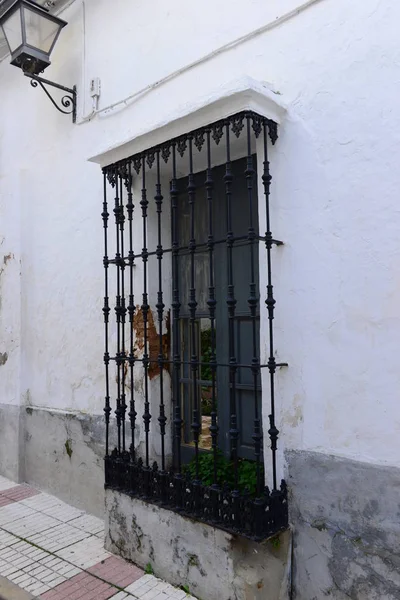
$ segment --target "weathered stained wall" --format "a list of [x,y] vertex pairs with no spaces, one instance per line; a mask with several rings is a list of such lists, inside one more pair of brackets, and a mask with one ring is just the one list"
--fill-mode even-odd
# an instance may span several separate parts
[[[20,462],[20,475],[21,479],[43,491],[53,494],[70,504],[102,518],[104,514],[104,470],[103,466],[105,451],[105,426],[103,417],[80,413],[28,407],[22,407],[20,421],[22,442],[19,456]],[[112,438],[112,444],[116,441]]]
[[166,579],[177,586],[188,586],[192,594],[203,600],[289,600],[290,586],[291,536],[289,531],[261,545],[208,526],[157,506],[149,505],[142,501],[111,490],[106,490],[106,548],[123,556],[144,567],[150,562],[156,575]]
[[20,124],[16,122],[14,130],[4,127],[4,116],[12,108],[12,99],[4,94],[3,88],[0,83],[0,112],[3,116],[0,120],[0,309],[0,441],[1,471],[6,476],[18,481],[19,475],[20,430],[19,423],[20,418],[19,405],[22,391],[20,366],[21,360],[21,297],[20,229],[19,172],[17,177],[12,178],[5,175],[11,167],[13,159],[8,150],[13,146],[14,136],[22,136]]
[[397,600],[400,596],[400,469],[372,465],[313,452],[290,452],[287,456],[289,471],[289,483],[292,491],[290,505],[294,536],[293,597],[297,600],[320,600],[326,597],[342,600],[349,598],[356,600]]

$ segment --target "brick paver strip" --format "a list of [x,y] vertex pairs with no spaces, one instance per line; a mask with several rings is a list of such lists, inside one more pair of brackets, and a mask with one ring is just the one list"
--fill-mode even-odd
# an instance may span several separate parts
[[55,588],[41,595],[41,600],[107,600],[117,593],[117,589],[85,572],[79,574],[59,585]]
[[144,575],[144,571],[138,567],[125,561],[121,558],[113,556],[87,569],[87,571],[112,584],[121,588],[124,588],[140,578]]
[[15,501],[3,496],[0,493],[0,508],[8,505],[13,503]]
[[8,489],[0,491],[0,496],[15,502],[18,502],[33,496],[40,494],[40,492],[28,486],[24,485],[17,485],[19,486],[12,487]]

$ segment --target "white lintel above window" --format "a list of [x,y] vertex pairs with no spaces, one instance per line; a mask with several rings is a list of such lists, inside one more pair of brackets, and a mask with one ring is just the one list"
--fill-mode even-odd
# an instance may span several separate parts
[[260,82],[248,77],[243,77],[219,87],[205,97],[200,97],[196,103],[180,105],[173,114],[162,116],[162,106],[159,112],[159,120],[150,128],[139,130],[136,136],[121,143],[114,147],[109,147],[88,160],[104,166],[140,152],[170,139],[242,111],[250,110],[281,124],[286,112],[286,107],[280,94],[274,91],[270,84]]

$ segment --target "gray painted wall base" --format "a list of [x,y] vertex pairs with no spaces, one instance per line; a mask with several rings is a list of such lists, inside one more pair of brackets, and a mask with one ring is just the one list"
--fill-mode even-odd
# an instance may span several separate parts
[[21,481],[23,476],[20,472],[20,467],[19,456],[21,455],[20,448],[23,443],[23,437],[21,437],[20,418],[21,413],[19,406],[4,404],[0,404],[0,455],[1,475],[15,481]]
[[0,405],[0,474],[17,482],[26,482],[100,518],[104,518],[104,480],[105,430],[104,417],[31,407],[16,407],[8,405]]
[[42,490],[50,493],[73,505],[101,518],[104,518],[104,461],[105,449],[104,445],[105,436],[104,419],[100,416],[91,416],[85,414],[46,410],[26,407],[23,422],[25,446],[21,459],[23,463],[20,472],[24,474],[24,480]]
[[325,598],[340,600],[399,600],[400,596],[400,469],[367,464],[318,453],[306,452],[288,452],[290,499],[291,521],[294,531],[293,599],[298,600],[321,600]]
[[278,547],[270,542],[259,544],[240,538],[166,510],[111,490],[106,490],[106,548],[144,567],[150,562],[156,575],[176,585],[187,585],[192,593],[203,600],[289,600],[290,577],[291,535],[289,531],[280,535]]

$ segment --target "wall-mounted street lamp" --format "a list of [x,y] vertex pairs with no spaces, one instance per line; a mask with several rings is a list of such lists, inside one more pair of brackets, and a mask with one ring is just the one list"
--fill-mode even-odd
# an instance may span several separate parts
[[[56,108],[64,114],[72,114],[73,123],[76,119],[76,102],[77,98],[76,85],[71,89],[50,81],[39,76],[50,64],[50,56],[61,31],[66,22],[50,14],[48,10],[32,0],[14,0],[0,15],[0,25],[11,53],[11,64],[22,69],[24,75],[30,78],[32,87],[40,85]],[[67,93],[61,100],[61,107],[55,101],[45,86],[51,86]]]

